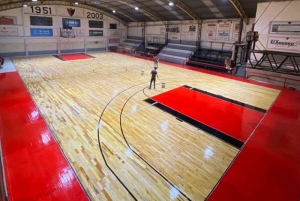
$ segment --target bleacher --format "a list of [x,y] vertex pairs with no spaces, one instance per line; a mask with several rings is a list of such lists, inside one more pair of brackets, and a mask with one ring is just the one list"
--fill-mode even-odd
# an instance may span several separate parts
[[223,71],[223,69],[217,66],[224,66],[224,63],[225,59],[231,59],[232,53],[232,51],[227,50],[213,49],[207,48],[203,48],[199,47],[191,56],[188,61],[187,64],[188,65],[199,67],[203,67],[216,70],[220,70]]
[[118,50],[123,51],[133,51],[138,47],[139,47],[142,42],[141,40],[127,39],[126,40],[120,43],[118,47]]
[[172,62],[174,63],[185,64],[186,62],[187,57],[192,53],[196,47],[197,46],[191,45],[187,45],[171,43],[167,43],[169,44],[163,48],[158,55],[159,59],[162,60]]

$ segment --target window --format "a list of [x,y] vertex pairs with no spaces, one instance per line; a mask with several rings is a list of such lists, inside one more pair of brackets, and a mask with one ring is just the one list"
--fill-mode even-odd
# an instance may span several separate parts
[[80,19],[75,19],[63,18],[62,21],[63,25],[63,29],[72,29],[72,27],[80,27]]
[[30,24],[33,26],[53,26],[53,24],[52,17],[44,17],[34,16],[30,16]]
[[117,29],[117,24],[110,24],[110,29]]
[[92,28],[103,28],[103,21],[101,21],[89,20],[89,27]]

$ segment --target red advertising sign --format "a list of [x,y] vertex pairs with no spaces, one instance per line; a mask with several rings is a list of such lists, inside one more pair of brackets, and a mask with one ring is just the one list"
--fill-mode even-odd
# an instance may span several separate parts
[[109,38],[109,43],[120,43],[120,39],[118,38]]
[[0,18],[0,25],[13,25],[14,23],[14,19],[12,18],[8,18],[3,16],[1,17]]

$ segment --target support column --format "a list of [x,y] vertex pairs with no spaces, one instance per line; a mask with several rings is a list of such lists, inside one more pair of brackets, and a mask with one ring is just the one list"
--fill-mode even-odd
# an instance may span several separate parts
[[198,28],[197,33],[198,31],[197,35],[198,33],[197,41],[196,42],[197,48],[200,48],[201,41],[202,27],[202,21],[197,21],[198,23]]
[[165,35],[165,45],[169,44],[168,43],[168,34],[169,26],[166,22],[165,26],[166,30]]
[[[243,18],[240,18],[239,27],[239,32],[237,44],[240,44],[241,42],[242,33],[243,27]],[[237,57],[239,49],[239,46],[235,45],[234,53],[233,58],[233,66],[231,67],[236,67]]]

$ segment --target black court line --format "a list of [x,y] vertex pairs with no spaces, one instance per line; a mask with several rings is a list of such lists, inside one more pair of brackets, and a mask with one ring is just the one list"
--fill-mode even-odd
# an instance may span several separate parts
[[212,135],[225,142],[239,149],[243,146],[244,143],[241,141],[226,134],[200,122],[191,118],[168,107],[164,105],[149,98],[149,99],[144,100],[148,103],[151,104],[156,107],[176,117],[176,119],[184,121],[194,126],[199,129],[204,131],[211,135]]
[[205,91],[195,88],[185,85],[183,85],[183,87],[196,91],[197,91],[210,96],[224,100],[228,102],[234,103],[234,104],[238,105],[251,109],[255,110],[259,112],[266,113],[267,110],[254,106],[244,103],[240,102],[236,100],[231,99],[220,95],[218,95]]
[[54,57],[63,61],[67,61],[66,60],[62,58],[57,55],[51,55]]

